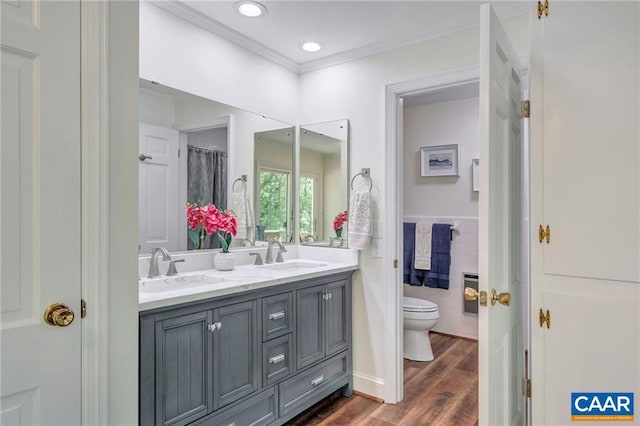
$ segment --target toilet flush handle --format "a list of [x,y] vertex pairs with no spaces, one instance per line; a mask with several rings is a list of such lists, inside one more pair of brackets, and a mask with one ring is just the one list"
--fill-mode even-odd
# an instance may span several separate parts
[[482,291],[478,292],[478,291],[470,287],[466,287],[464,292],[464,296],[465,300],[471,301],[472,300],[477,300],[479,297],[479,304],[482,306],[487,306],[487,293],[486,291]]

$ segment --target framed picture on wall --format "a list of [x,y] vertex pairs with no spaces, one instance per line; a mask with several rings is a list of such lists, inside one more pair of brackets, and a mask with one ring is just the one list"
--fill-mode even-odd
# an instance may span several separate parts
[[446,176],[459,176],[459,144],[452,144],[450,145],[441,145],[437,146],[421,147],[421,176],[425,177]]

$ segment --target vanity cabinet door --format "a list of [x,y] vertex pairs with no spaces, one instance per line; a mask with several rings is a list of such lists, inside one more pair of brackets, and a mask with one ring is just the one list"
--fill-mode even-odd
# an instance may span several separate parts
[[350,306],[349,295],[347,287],[347,281],[340,281],[326,285],[325,302],[326,308],[326,356],[330,356],[343,350],[347,349],[349,338]]
[[259,368],[261,359],[258,345],[260,337],[258,333],[257,318],[257,304],[255,300],[219,307],[213,311],[215,329],[213,333],[213,356],[214,370],[213,374],[214,388],[214,409],[218,409],[228,404],[254,392],[259,388],[260,376]]
[[207,328],[212,319],[211,311],[204,311],[155,322],[155,375],[156,379],[155,424],[160,425],[183,425],[204,416],[212,409],[210,399],[212,392],[211,374],[212,368],[209,350],[210,344],[210,334]]
[[324,317],[325,313],[324,306],[325,285],[321,285],[303,289],[296,291],[296,350],[297,368],[299,369],[316,362],[320,360],[324,357],[325,350],[324,346],[325,336],[325,323]]

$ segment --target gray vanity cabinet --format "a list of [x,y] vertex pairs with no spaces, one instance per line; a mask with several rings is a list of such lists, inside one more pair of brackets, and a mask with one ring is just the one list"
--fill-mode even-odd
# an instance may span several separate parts
[[351,362],[351,271],[326,276],[172,306],[163,307],[140,313],[140,398],[140,425],[220,425],[253,426],[280,425],[340,388],[349,397],[352,393]]
[[258,389],[260,380],[259,365],[260,359],[258,349],[257,304],[255,300],[226,306],[213,310],[214,324],[217,329],[213,334],[214,390],[214,409],[220,408],[243,397],[252,393]]
[[350,312],[350,304],[346,280],[342,280],[331,283],[298,290],[296,294],[296,318],[297,338],[296,343],[297,365],[298,369],[303,368],[331,355],[339,352],[347,348],[349,339],[348,330]]
[[186,424],[201,417],[212,409],[211,398],[211,363],[208,326],[211,324],[212,314],[210,310],[158,321],[155,325],[155,363],[156,367],[155,378],[157,388],[163,390],[156,393],[155,404],[157,424]]

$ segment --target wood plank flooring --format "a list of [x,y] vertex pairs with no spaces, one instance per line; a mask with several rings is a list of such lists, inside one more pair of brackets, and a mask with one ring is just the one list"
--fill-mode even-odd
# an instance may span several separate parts
[[404,400],[397,404],[382,404],[361,396],[356,395],[351,398],[344,398],[339,391],[285,424],[288,426],[327,425],[351,425],[384,426],[390,425],[413,426],[431,425],[446,426],[472,426],[478,423],[478,390],[477,371],[478,357],[477,342],[431,332],[430,338],[435,356],[434,362],[419,362],[404,360]]

